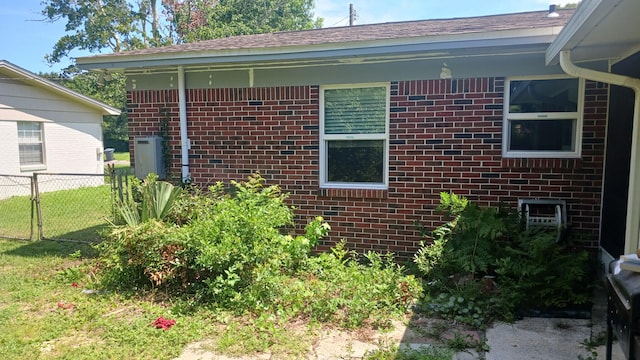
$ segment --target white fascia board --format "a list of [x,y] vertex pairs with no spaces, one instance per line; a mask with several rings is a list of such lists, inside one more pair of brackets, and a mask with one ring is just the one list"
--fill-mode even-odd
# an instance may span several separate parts
[[120,110],[81,94],[36,75],[25,69],[4,60],[0,60],[0,69],[5,69],[11,73],[17,80],[30,84],[48,89],[58,94],[84,104],[95,109],[99,109],[102,113],[102,115],[120,115],[121,111]]
[[576,11],[569,21],[548,48],[545,58],[547,65],[554,65],[559,63],[559,55],[562,50],[572,50],[578,46],[598,25],[616,7],[625,0],[583,0],[579,5]]
[[385,56],[433,51],[438,52],[447,51],[494,48],[540,44],[550,44],[563,27],[554,26],[545,28],[513,30],[506,30],[490,32],[445,35],[392,39],[322,44],[317,45],[221,50],[163,53],[134,55],[116,54],[77,58],[75,63],[82,69],[128,69],[186,65],[192,65],[264,62],[281,62],[304,61],[314,59],[329,59],[348,58]]

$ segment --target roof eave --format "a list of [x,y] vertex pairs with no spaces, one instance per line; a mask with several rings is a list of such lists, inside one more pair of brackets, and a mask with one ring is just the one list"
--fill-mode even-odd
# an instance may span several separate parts
[[102,113],[102,115],[120,115],[121,111],[120,110],[81,94],[43,78],[29,71],[9,62],[4,60],[0,60],[0,68],[6,69],[10,72],[19,77],[20,81],[38,86],[44,87],[58,94],[84,104],[95,109],[99,109]]
[[[545,58],[547,65],[554,65],[559,63],[559,55],[562,50],[581,51],[581,42],[604,21],[608,20],[607,18],[610,12],[626,0],[583,0],[572,17],[548,48]],[[610,46],[608,51],[591,51],[590,59],[584,59],[584,61],[595,60],[603,60],[613,58]]]
[[77,58],[76,63],[80,68],[90,70],[106,69],[121,71],[125,69],[176,66],[186,66],[230,64],[244,64],[256,62],[279,62],[304,61],[312,59],[321,59],[338,62],[345,58],[362,58],[396,54],[410,54],[449,51],[453,52],[460,51],[467,52],[479,49],[546,44],[550,44],[563,27],[553,26],[543,28],[512,30],[418,37],[311,45],[268,48],[257,48],[163,53],[136,55],[116,54]]

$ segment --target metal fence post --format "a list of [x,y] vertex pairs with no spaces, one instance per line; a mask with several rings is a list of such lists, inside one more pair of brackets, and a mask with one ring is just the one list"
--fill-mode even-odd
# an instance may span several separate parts
[[40,195],[37,176],[39,175],[37,173],[33,173],[33,179],[35,196],[36,210],[37,215],[38,233],[38,240],[40,240],[44,238],[43,227],[42,215],[41,208]]
[[32,241],[34,236],[34,232],[35,212],[36,207],[35,204],[35,183],[33,177],[31,177],[30,180],[30,203],[31,207],[30,226],[30,231],[29,240]]

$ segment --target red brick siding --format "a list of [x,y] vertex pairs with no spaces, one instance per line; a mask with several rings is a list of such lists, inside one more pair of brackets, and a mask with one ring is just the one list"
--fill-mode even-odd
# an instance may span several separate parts
[[[515,206],[518,198],[543,197],[563,198],[568,202],[568,220],[575,232],[584,233],[583,247],[597,248],[608,88],[602,84],[587,83],[584,117],[583,154],[582,159],[502,159],[501,152],[504,78],[481,78],[477,79],[408,81],[392,82],[391,89],[389,188],[383,191],[367,190],[318,189],[319,88],[314,86],[238,89],[196,89],[187,91],[187,111],[189,134],[192,144],[190,155],[190,171],[196,183],[205,186],[218,181],[241,180],[258,170],[269,183],[276,183],[291,194],[290,201],[296,208],[298,227],[303,226],[307,219],[321,215],[332,225],[331,237],[319,247],[323,250],[345,238],[350,247],[360,250],[388,250],[410,257],[421,239],[415,221],[432,229],[443,221],[440,214],[434,212],[441,191],[452,191],[485,205],[496,205],[503,201]],[[129,93],[130,137],[158,134],[158,121],[163,117],[169,117],[172,152],[171,171],[176,177],[180,175],[180,147],[177,91],[134,91]]]

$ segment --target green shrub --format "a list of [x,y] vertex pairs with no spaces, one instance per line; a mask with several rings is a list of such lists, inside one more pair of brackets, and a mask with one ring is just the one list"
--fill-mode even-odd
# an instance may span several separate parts
[[420,283],[413,277],[404,274],[404,268],[395,263],[392,255],[382,255],[372,252],[359,257],[341,244],[328,253],[312,256],[310,251],[331,228],[320,216],[312,220],[305,226],[305,234],[296,236],[285,234],[283,230],[293,225],[293,208],[286,203],[287,195],[282,194],[278,186],[265,186],[262,178],[257,173],[244,182],[232,182],[233,190],[226,192],[219,183],[207,193],[190,190],[185,191],[177,198],[164,222],[153,219],[134,226],[120,226],[113,229],[99,247],[102,273],[106,286],[160,288],[239,313],[251,313],[258,317],[265,313],[275,314],[279,319],[305,318],[321,322],[329,321],[351,328],[368,324],[383,326],[388,324],[389,316],[403,314],[419,295],[421,291]]
[[[131,283],[139,284],[139,279],[146,278],[148,286],[182,286],[184,291],[197,291],[203,299],[226,301],[235,297],[238,291],[252,283],[260,271],[268,267],[294,270],[308,255],[312,246],[329,230],[320,217],[312,221],[308,227],[307,236],[293,236],[281,234],[279,229],[292,225],[293,211],[285,202],[287,197],[277,186],[263,187],[264,180],[258,175],[252,175],[246,183],[233,182],[235,196],[222,195],[222,185],[216,185],[210,193],[185,196],[175,203],[184,206],[184,199],[198,197],[210,199],[206,200],[200,199],[195,203],[208,205],[205,209],[185,208],[174,209],[171,216],[167,216],[170,210],[166,207],[156,216],[147,217],[143,222],[114,227],[100,246],[103,269],[112,276],[127,274],[132,277]],[[152,207],[159,192],[147,190],[157,184],[152,180],[141,185],[142,202],[141,209]],[[159,221],[165,217],[172,219],[189,219],[181,225]],[[172,199],[178,192],[171,192],[170,196],[161,197]],[[171,202],[159,202],[166,205]]]
[[180,239],[179,234],[180,229],[172,224],[166,224],[157,220],[149,220],[138,225],[117,227],[107,234],[101,243],[96,246],[100,253],[99,264],[105,285],[123,288],[135,288],[143,286],[174,286],[187,284],[189,278],[190,258],[188,245],[183,243]]
[[454,218],[433,231],[429,240],[422,243],[414,261],[429,285],[426,289],[425,310],[476,326],[485,325],[496,319],[512,320],[515,310],[534,307],[560,307],[588,302],[590,295],[590,280],[587,275],[588,257],[587,251],[574,251],[568,243],[557,243],[555,231],[541,230],[525,230],[518,213],[506,207],[492,208],[482,208],[453,194],[442,193],[440,209]]
[[545,231],[530,230],[522,232],[515,237],[512,242],[503,248],[503,252],[500,258],[496,260],[496,272],[500,287],[504,293],[512,295],[519,308],[541,307],[545,308],[558,307],[562,308],[569,305],[586,303],[590,300],[591,280],[588,275],[589,254],[585,251],[574,251],[570,248],[556,243],[556,235]]

